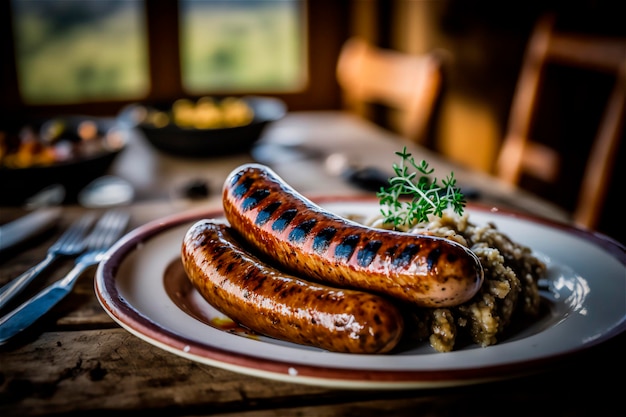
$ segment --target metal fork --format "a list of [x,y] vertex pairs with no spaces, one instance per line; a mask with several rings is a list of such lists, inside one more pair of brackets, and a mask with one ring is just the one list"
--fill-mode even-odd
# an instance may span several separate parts
[[97,264],[104,260],[108,251],[115,242],[123,233],[127,226],[130,217],[128,213],[120,210],[110,210],[103,215],[87,238],[87,250],[78,257],[72,270],[63,278],[46,288],[0,319],[0,345],[5,343],[11,338],[28,327],[41,317],[71,292],[77,280],[87,268]]
[[85,237],[95,218],[95,213],[87,213],[71,225],[48,250],[45,258],[40,262],[5,285],[0,290],[0,309],[4,308],[5,305],[20,293],[25,288],[44,270],[55,260],[64,256],[75,256],[83,252],[86,246],[86,242]]

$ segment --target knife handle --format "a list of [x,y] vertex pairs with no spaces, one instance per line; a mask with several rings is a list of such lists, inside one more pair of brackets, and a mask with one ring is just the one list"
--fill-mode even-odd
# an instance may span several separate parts
[[49,229],[55,225],[61,214],[61,210],[58,206],[53,208],[39,209],[31,212],[9,223],[0,226],[0,252],[27,240]]
[[47,287],[6,315],[0,318],[0,345],[4,344],[13,337],[33,324],[70,293],[76,280],[90,265],[79,263],[62,279]]
[[0,310],[5,307],[6,304],[16,296],[38,275],[46,268],[58,257],[52,253],[48,253],[45,259],[22,274],[0,288]]

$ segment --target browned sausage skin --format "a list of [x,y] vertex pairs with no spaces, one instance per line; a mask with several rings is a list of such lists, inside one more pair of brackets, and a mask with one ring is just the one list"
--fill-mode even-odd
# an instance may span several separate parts
[[324,285],[312,283],[281,272],[265,264],[255,256],[241,247],[226,225],[210,220],[202,220],[195,223],[185,235],[181,251],[184,268],[194,286],[209,303],[232,319],[259,333],[296,343],[314,346],[331,351],[350,353],[385,353],[394,348],[400,340],[403,330],[403,321],[401,313],[391,302],[380,296],[361,291],[332,288]]
[[252,163],[243,165],[232,172],[223,185],[223,204],[226,219],[248,242],[293,272],[338,286],[362,289],[392,296],[422,307],[446,307],[458,305],[472,298],[483,283],[483,271],[478,257],[466,247],[447,239],[372,228],[357,223],[328,212],[297,192],[266,166]]

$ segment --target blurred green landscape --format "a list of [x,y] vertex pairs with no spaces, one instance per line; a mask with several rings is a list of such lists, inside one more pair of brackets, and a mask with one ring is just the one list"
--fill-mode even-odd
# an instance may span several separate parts
[[299,13],[298,1],[260,1],[238,2],[203,2],[183,1],[182,6],[181,23],[181,56],[184,87],[191,92],[216,91],[226,89],[230,91],[245,90],[293,90],[302,86],[306,82],[304,73],[306,52],[303,48],[305,36],[303,18]]
[[[32,104],[58,104],[105,100],[142,99],[150,90],[147,40],[143,1],[133,0],[65,1],[43,0],[12,0],[15,26],[17,68],[20,92],[25,102]],[[306,82],[304,71],[305,66],[304,31],[300,1],[182,1],[180,14],[181,66],[184,87],[191,94],[209,94],[224,91],[287,91],[299,88]]]

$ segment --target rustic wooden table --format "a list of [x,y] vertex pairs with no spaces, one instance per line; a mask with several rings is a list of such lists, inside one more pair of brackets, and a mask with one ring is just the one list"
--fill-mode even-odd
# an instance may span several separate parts
[[[71,294],[30,328],[0,349],[0,416],[86,415],[130,415],[154,412],[174,416],[206,415],[217,416],[416,416],[614,416],[623,415],[621,378],[624,371],[625,333],[561,361],[550,362],[540,374],[456,387],[401,390],[376,390],[338,389],[276,381],[250,376],[199,363],[171,353],[144,341],[122,328],[105,313],[94,295],[94,267],[84,274]],[[388,142],[387,134],[349,118],[337,118],[334,125],[329,122],[335,115],[291,115],[267,133],[264,143],[256,152],[213,161],[180,159],[159,154],[137,138],[114,168],[114,173],[129,179],[137,189],[137,201],[127,207],[131,214],[130,230],[170,214],[192,209],[220,207],[218,187],[231,169],[241,163],[256,159],[269,163],[298,189],[311,194],[334,192],[343,195],[365,193],[335,174],[327,164],[329,155],[346,155],[354,162],[388,168],[398,144]],[[58,226],[24,243],[0,253],[0,286],[42,259],[48,247],[70,222],[88,209],[72,205],[64,207]],[[465,186],[476,188],[484,201],[565,221],[565,215],[544,202],[494,183],[482,175],[469,172],[457,167],[455,173]],[[179,194],[181,184],[199,177],[206,179],[214,192],[205,200],[187,200]],[[5,310],[62,276],[71,266],[73,260],[63,260],[29,287],[24,295]],[[2,207],[0,211],[0,225],[26,213],[22,207]],[[423,150],[426,159],[439,169],[448,169],[451,165]],[[337,126],[332,140],[308,142],[310,137],[324,138],[322,131]],[[365,145],[356,153],[348,144],[356,135]],[[341,131],[348,139],[338,140]]]

